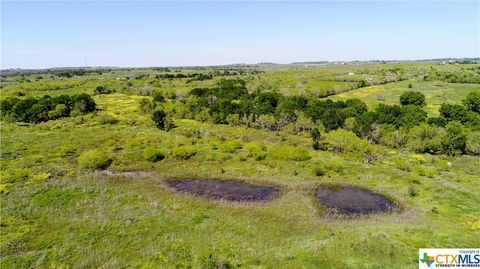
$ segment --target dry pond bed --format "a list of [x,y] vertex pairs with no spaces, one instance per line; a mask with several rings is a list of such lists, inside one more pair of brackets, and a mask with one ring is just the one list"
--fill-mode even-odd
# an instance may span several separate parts
[[191,193],[196,195],[219,200],[223,200],[237,202],[248,202],[265,201],[270,199],[280,192],[280,189],[272,186],[260,185],[248,183],[210,179],[174,179],[166,181],[167,186],[176,190]]
[[333,210],[341,214],[348,215],[363,215],[387,212],[391,211],[396,208],[396,204],[392,201],[384,196],[365,189],[352,187],[340,186],[336,186],[334,187],[330,186],[321,188],[316,191],[315,196],[319,201],[329,209]]

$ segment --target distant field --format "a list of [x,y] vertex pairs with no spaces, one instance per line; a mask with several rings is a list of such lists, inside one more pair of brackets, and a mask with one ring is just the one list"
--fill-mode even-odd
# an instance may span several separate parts
[[[370,107],[375,108],[379,103],[392,104],[398,104],[400,95],[406,91],[410,90],[422,92],[426,97],[427,104],[426,109],[430,115],[437,115],[440,105],[445,102],[452,103],[460,103],[471,91],[480,90],[480,84],[472,84],[450,83],[435,81],[402,81],[381,85],[377,85],[353,90],[328,97],[334,100],[344,100],[352,98],[358,98],[367,103]],[[413,88],[408,88],[408,84],[412,84]]]

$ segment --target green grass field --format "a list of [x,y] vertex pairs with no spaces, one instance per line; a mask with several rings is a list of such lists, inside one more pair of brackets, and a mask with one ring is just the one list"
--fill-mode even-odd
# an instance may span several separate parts
[[[82,116],[68,117],[37,124],[1,123],[1,183],[0,264],[2,268],[334,268],[417,268],[418,248],[474,248],[480,245],[480,166],[479,157],[418,154],[372,144],[381,158],[369,165],[361,153],[340,153],[311,149],[310,135],[293,135],[283,131],[272,132],[239,126],[219,125],[175,118],[176,128],[168,132],[157,129],[149,115],[141,113],[139,103],[143,97],[138,90],[148,86],[172,92],[186,92],[193,86],[180,80],[150,83],[151,77],[133,81],[129,87],[126,81],[114,79],[119,73],[98,76],[20,83],[10,78],[1,90],[2,99],[21,91],[32,96],[70,94],[83,92],[92,93],[96,86],[105,85],[116,88],[118,93],[94,96],[99,111]],[[165,179],[190,177],[235,180],[276,185],[282,189],[281,194],[271,201],[246,204],[222,202],[171,191],[164,186]],[[399,212],[359,217],[331,216],[313,196],[313,190],[324,184],[343,184],[367,188],[385,195],[401,205]],[[334,99],[361,98],[372,108],[380,102],[398,103],[398,96],[412,84],[413,89],[425,93],[429,112],[433,115],[443,101],[458,102],[480,85],[408,80],[356,89],[330,97]],[[260,83],[271,83],[277,91],[298,95],[305,89],[324,87],[330,89],[350,82],[337,82],[325,78],[352,72],[383,76],[384,71],[368,66],[313,68],[306,73],[305,88],[295,86],[301,72],[295,69],[272,69],[249,79],[248,89],[261,89]],[[97,149],[107,153],[113,161],[108,170],[117,174],[113,176],[79,167],[78,157],[90,149]],[[266,159],[259,160],[249,157],[244,146],[250,142],[266,144]],[[154,164],[145,158],[145,150],[154,148],[163,152],[167,158]],[[178,160],[173,153],[180,147],[193,149],[190,158]],[[301,161],[292,159],[291,148],[303,148],[307,158]],[[227,141],[239,141],[240,147],[232,151],[224,147]],[[315,169],[320,166],[326,169],[325,175],[316,176]],[[215,80],[194,82],[196,86],[213,84]],[[48,88],[72,84],[71,88],[53,90]],[[104,121],[107,115],[119,121],[112,124]],[[143,172],[135,176],[121,175],[127,171]],[[415,64],[405,64],[412,77]],[[422,63],[415,68],[427,69],[426,64]]]
[[[330,98],[336,100],[345,100],[351,98],[358,98],[367,103],[369,106],[374,107],[380,103],[389,104],[398,104],[400,95],[406,91],[409,90],[419,91],[425,95],[427,104],[426,109],[430,115],[438,115],[438,110],[442,103],[459,103],[471,92],[480,90],[480,84],[453,83],[449,83],[437,81],[402,81],[382,85],[378,85],[352,90],[348,92],[335,95]],[[411,84],[412,88],[407,87]]]

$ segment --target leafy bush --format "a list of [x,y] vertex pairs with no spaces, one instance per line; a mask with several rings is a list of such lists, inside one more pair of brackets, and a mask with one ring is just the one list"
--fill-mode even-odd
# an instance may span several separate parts
[[426,176],[432,178],[437,174],[435,168],[431,167],[427,167],[419,164],[414,166],[413,171],[417,173],[418,175],[422,176]]
[[104,169],[110,166],[112,162],[112,160],[110,156],[106,153],[100,150],[90,150],[85,152],[84,152],[79,156],[78,161],[81,167],[88,169]]
[[396,131],[395,126],[391,125],[383,125],[382,124],[380,134],[381,132],[380,142],[381,144],[396,148],[402,148],[406,146],[408,139],[407,135],[407,131],[405,128],[401,128],[397,130]]
[[233,153],[238,149],[242,148],[242,144],[241,143],[239,140],[233,140],[220,144],[220,146],[221,150],[228,153]]
[[320,131],[319,132],[318,128],[313,128],[310,133],[312,140],[312,146],[314,150],[318,150],[322,148],[322,143]]
[[339,173],[343,172],[343,171],[346,167],[342,161],[337,159],[327,161],[324,165],[326,169],[327,168],[329,171],[333,171]]
[[446,119],[442,117],[430,117],[432,118],[428,118],[427,121],[428,124],[437,126],[441,127],[445,127],[447,123]]
[[465,100],[463,102],[465,106],[466,106],[468,110],[478,113],[480,113],[480,91],[477,91],[469,93]]
[[267,155],[266,150],[267,148],[265,144],[261,142],[248,142],[243,146],[243,150],[247,152],[247,157],[250,157],[257,161],[265,159],[266,155]]
[[480,156],[480,132],[473,132],[468,135],[466,145],[466,152],[471,155],[478,156]]
[[153,148],[146,148],[143,155],[146,160],[152,162],[157,162],[162,160],[166,157],[165,156],[160,150]]
[[80,94],[72,96],[73,102],[73,107],[81,113],[86,113],[95,111],[96,107],[96,104],[92,98],[87,94]]
[[414,197],[418,195],[418,189],[416,185],[410,185],[408,189],[408,193],[410,197]]
[[168,131],[174,128],[175,126],[171,117],[169,117],[162,109],[158,109],[154,111],[152,115],[152,119],[155,123],[157,127],[158,128],[162,130]]
[[193,146],[178,146],[172,150],[172,156],[178,160],[186,160],[190,158],[196,154],[197,153],[197,149]]
[[303,147],[280,145],[282,146],[274,146],[270,148],[269,155],[276,159],[286,160],[303,161],[307,160],[311,157],[307,149]]
[[153,102],[165,102],[165,98],[160,92],[156,91],[155,92],[154,91],[152,95],[153,99]]
[[400,96],[400,102],[402,106],[406,105],[425,106],[426,104],[425,100],[425,96],[421,93],[416,91],[407,91]]
[[166,113],[161,109],[157,109],[152,115],[152,119],[155,123],[157,127],[158,128],[162,130],[166,129],[165,128],[165,123]]
[[412,171],[413,167],[412,163],[411,162],[401,158],[398,158],[394,160],[395,166],[399,169],[405,171]]
[[427,112],[418,106],[412,105],[406,105],[401,107],[401,113],[400,118],[396,119],[395,124],[398,126],[404,126],[408,128],[418,125],[426,121],[427,117]]
[[279,128],[277,121],[274,116],[270,115],[260,115],[255,122],[254,126],[258,128],[263,129],[269,131],[277,131]]
[[104,115],[100,116],[98,123],[102,125],[111,124],[117,124],[119,122],[116,118],[112,116],[107,114],[108,115]]
[[408,134],[408,139],[407,146],[412,150],[419,153],[424,153],[426,152],[434,154],[440,152],[442,147],[442,140],[445,134],[442,128],[427,125],[426,123],[421,125],[411,128]]
[[154,106],[151,100],[147,98],[142,98],[139,102],[140,111],[145,114],[150,113],[154,108]]
[[326,170],[323,166],[318,166],[314,168],[314,174],[317,176],[323,176],[325,175],[327,171]]
[[324,140],[327,149],[331,151],[338,152],[344,152],[363,153],[371,151],[371,145],[367,141],[356,136],[353,132],[341,129],[337,129],[326,134]]
[[459,122],[453,121],[447,125],[445,129],[446,131],[446,135],[442,141],[442,146],[444,154],[453,155],[458,155],[464,153],[466,148],[466,142],[467,138],[463,127]]
[[441,117],[445,118],[447,122],[453,121],[457,121],[464,124],[472,126],[473,125],[479,125],[480,123],[479,117],[480,117],[477,113],[467,110],[464,106],[457,104],[442,104],[439,110],[440,114]]
[[109,89],[104,86],[97,86],[94,91],[94,93],[98,95],[99,94],[110,94],[115,92],[115,90]]

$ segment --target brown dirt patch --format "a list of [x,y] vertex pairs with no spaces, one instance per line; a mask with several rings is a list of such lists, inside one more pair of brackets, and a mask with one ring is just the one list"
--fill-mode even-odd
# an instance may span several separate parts
[[339,187],[325,187],[316,191],[315,196],[318,200],[328,208],[345,215],[363,215],[387,212],[396,208],[396,204],[384,196],[371,191],[359,188],[338,186]]
[[110,177],[120,177],[137,178],[148,177],[153,175],[153,173],[152,172],[142,171],[138,171],[120,172],[114,172],[107,170],[102,170],[101,173]]
[[269,200],[279,193],[280,189],[275,187],[262,185],[231,181],[227,181],[212,179],[176,179],[172,180],[169,180],[165,183],[170,187],[176,190],[191,193],[196,195],[210,198],[218,200],[222,200],[238,202],[252,202]]

